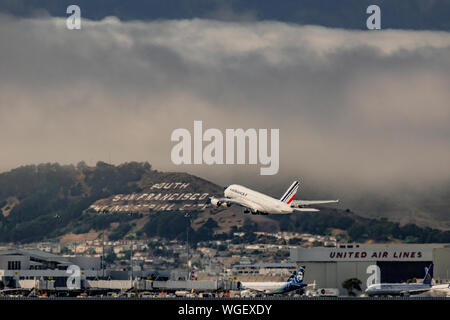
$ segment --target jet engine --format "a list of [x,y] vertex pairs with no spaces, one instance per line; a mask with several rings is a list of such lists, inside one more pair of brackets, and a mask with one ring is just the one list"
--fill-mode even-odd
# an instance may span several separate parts
[[231,206],[231,203],[224,202],[219,200],[220,199],[215,198],[211,198],[211,203],[213,206],[220,207],[220,206],[229,207]]

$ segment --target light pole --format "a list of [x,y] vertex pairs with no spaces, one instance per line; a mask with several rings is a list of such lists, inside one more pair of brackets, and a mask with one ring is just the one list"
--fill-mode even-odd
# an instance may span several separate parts
[[102,277],[104,280],[105,274],[105,264],[104,247],[104,235],[105,231],[103,231],[102,236],[102,261],[101,265],[102,269]]
[[131,279],[132,281],[134,276],[133,271],[133,243],[131,243],[131,254],[130,258],[131,272]]
[[189,257],[189,233],[190,221],[190,217],[189,212],[186,212],[184,216],[186,218],[187,218],[186,236],[187,257],[187,275],[186,280],[189,280],[190,274]]

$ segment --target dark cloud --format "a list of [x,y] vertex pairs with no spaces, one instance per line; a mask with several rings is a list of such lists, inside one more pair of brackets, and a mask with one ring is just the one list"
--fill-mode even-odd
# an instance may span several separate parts
[[[92,164],[99,160],[119,162],[134,160],[148,160],[157,168],[165,170],[185,170],[213,179],[222,184],[237,182],[260,186],[275,195],[294,177],[302,177],[309,186],[319,186],[330,193],[350,194],[356,190],[385,190],[402,185],[430,185],[449,179],[450,147],[450,91],[450,33],[389,30],[378,32],[349,31],[310,26],[298,26],[277,22],[221,22],[213,20],[191,20],[144,22],[121,22],[114,17],[97,22],[84,20],[81,31],[70,31],[65,28],[65,20],[56,18],[22,19],[0,16],[0,115],[1,169],[5,170],[21,164],[54,161],[73,163],[83,159]],[[204,120],[204,128],[280,128],[280,173],[274,177],[259,177],[259,166],[173,166],[170,161],[170,133],[177,128],[192,128],[194,120]]]
[[[300,0],[290,1],[268,0],[175,0],[168,1],[154,0],[77,0],[76,4],[82,8],[83,16],[89,19],[100,20],[108,16],[118,16],[122,21],[143,20],[192,19],[196,18],[229,21],[267,20],[294,23],[305,25],[319,25],[334,28],[366,29],[367,9],[370,5],[377,5],[381,8],[383,29],[450,30],[450,0],[395,0],[342,0],[338,1],[328,0]],[[0,12],[24,17],[48,15],[59,17],[66,17],[66,8],[75,2],[71,0],[0,0]]]

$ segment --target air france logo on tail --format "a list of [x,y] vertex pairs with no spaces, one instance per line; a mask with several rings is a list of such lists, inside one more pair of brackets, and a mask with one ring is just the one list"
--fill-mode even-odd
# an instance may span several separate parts
[[286,202],[284,203],[290,204],[294,198],[297,192],[299,186],[299,182],[298,181],[294,181],[293,183],[285,193],[280,199],[281,202]]

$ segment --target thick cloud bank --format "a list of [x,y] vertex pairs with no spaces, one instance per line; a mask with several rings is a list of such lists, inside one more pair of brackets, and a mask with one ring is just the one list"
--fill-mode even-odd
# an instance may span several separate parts
[[[274,195],[294,177],[303,177],[306,185],[324,185],[334,194],[337,187],[353,190],[369,189],[378,190],[401,184],[425,186],[450,179],[450,33],[442,32],[395,31],[348,31],[312,26],[299,26],[275,22],[221,22],[210,20],[191,20],[148,22],[122,22],[112,17],[95,23],[84,19],[81,30],[67,30],[64,18],[22,19],[0,16],[0,167],[5,170],[21,164],[54,161],[71,164],[84,159],[91,165],[100,160],[117,163],[133,160],[149,160],[156,168],[194,172],[223,184],[238,182],[269,189],[275,187]],[[278,176],[259,177],[259,166],[175,166],[170,162],[171,132],[177,128],[193,129],[193,120],[203,120],[204,128],[280,128],[280,170]]]

